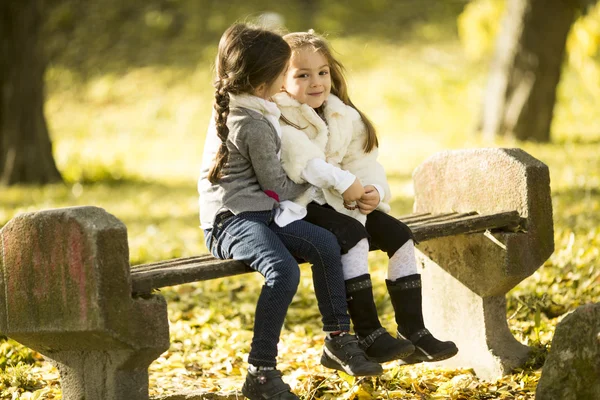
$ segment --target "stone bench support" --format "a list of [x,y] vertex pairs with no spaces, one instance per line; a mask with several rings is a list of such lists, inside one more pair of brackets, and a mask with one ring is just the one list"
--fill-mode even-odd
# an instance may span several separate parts
[[24,214],[14,218],[0,232],[0,304],[4,305],[0,311],[0,332],[41,353],[53,361],[60,371],[64,400],[148,400],[148,365],[170,346],[166,304],[162,297],[150,295],[143,299],[132,299],[128,246],[126,228],[117,218],[96,207],[76,207]]
[[416,169],[413,175],[415,191],[414,212],[429,212],[433,213],[477,211],[483,213],[517,210],[526,221],[525,231],[461,235],[430,240],[418,245],[418,258],[422,267],[424,316],[428,327],[439,337],[455,341],[459,349],[458,355],[440,364],[447,366],[473,368],[480,378],[495,379],[522,365],[528,358],[528,347],[518,342],[511,333],[507,324],[505,295],[512,288],[539,268],[554,250],[549,172],[546,165],[519,149],[476,149],[443,152],[432,156]]

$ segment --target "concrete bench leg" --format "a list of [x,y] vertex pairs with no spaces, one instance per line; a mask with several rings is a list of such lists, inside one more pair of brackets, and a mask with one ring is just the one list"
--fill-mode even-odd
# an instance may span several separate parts
[[440,338],[454,341],[459,349],[459,355],[440,364],[446,366],[472,368],[480,378],[492,380],[508,373],[513,369],[523,364],[528,358],[529,348],[517,341],[511,333],[507,324],[505,295],[482,297],[472,291],[430,260],[421,252],[418,257],[426,264],[423,270],[423,301],[426,326]]
[[96,207],[76,207],[25,214],[16,217],[0,230],[0,304],[6,304],[0,311],[0,332],[43,354],[55,362],[60,372],[64,400],[148,400],[148,365],[169,347],[169,336],[166,303],[162,297],[153,295],[143,299],[132,299],[126,228],[117,218]]
[[68,351],[48,354],[60,372],[64,399],[148,399],[148,366],[158,356],[153,352],[148,352],[125,350],[119,351]]
[[526,231],[513,233],[493,233],[493,240],[483,234],[461,235],[431,240],[418,245],[417,256],[422,267],[424,316],[429,329],[440,337],[455,341],[459,349],[458,355],[442,363],[443,365],[473,368],[477,375],[485,379],[495,379],[522,365],[528,358],[528,349],[513,337],[507,325],[505,298],[507,292],[538,269],[551,254],[554,248],[551,200],[548,169],[544,164],[519,149],[478,149],[444,152],[435,155],[418,167],[414,174],[415,196],[414,212],[429,212],[433,213],[477,211],[483,213],[517,210],[527,221]]

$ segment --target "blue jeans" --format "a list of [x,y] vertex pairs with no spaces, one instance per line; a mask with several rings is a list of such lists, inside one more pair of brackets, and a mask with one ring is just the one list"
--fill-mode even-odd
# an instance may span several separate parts
[[325,331],[348,331],[350,323],[347,307],[341,260],[340,247],[335,236],[327,230],[301,220],[280,228],[273,221],[274,211],[263,211],[259,212],[247,212],[222,218],[219,214],[212,229],[205,231],[205,241],[212,254],[219,259],[235,259],[243,262],[262,274],[266,279],[258,299],[255,316],[254,333],[248,363],[258,366],[276,367],[277,346],[286,313],[299,284],[300,270],[296,258],[311,263],[314,288]]

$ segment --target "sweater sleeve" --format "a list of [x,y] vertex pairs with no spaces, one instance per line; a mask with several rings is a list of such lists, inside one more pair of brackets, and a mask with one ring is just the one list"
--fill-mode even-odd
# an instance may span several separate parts
[[240,153],[248,158],[256,175],[260,187],[265,191],[270,191],[276,193],[279,201],[291,199],[295,198],[301,194],[308,188],[308,184],[298,184],[289,179],[283,169],[277,154],[278,152],[277,134],[273,128],[267,121],[254,119],[255,120],[249,120],[239,129],[244,133],[236,135],[236,145],[240,149]]

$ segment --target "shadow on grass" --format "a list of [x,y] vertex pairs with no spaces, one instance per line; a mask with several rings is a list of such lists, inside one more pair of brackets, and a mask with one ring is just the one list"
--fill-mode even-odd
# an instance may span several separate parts
[[555,226],[560,227],[567,228],[575,233],[585,233],[596,227],[600,224],[600,215],[598,211],[600,208],[600,188],[596,187],[578,187],[553,191],[553,195],[552,193],[554,210],[553,215]]
[[561,189],[553,191],[552,195],[555,197],[565,197],[571,199],[580,199],[583,197],[587,197],[589,198],[594,197],[598,197],[600,201],[600,187],[573,187],[575,188]]
[[553,140],[553,144],[558,145],[596,145],[600,144],[600,133],[598,136],[590,137],[579,136],[575,133],[564,136],[558,139]]
[[147,181],[135,178],[107,179],[84,183],[70,183],[39,186],[15,186],[3,189],[3,198],[0,204],[0,212],[7,220],[0,220],[0,226],[4,225],[9,220],[19,213],[37,211],[55,208],[83,206],[97,206],[117,215],[123,213],[119,211],[126,209],[144,219],[154,219],[150,210],[156,210],[158,206],[170,210],[176,209],[178,217],[182,214],[181,204],[185,201],[188,208],[191,201],[197,218],[197,191],[195,182],[166,182]]

